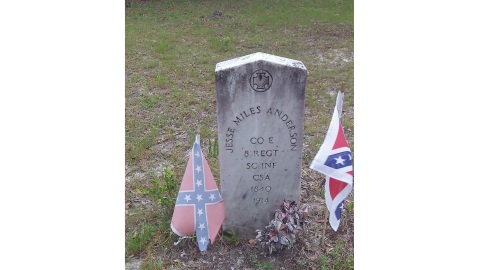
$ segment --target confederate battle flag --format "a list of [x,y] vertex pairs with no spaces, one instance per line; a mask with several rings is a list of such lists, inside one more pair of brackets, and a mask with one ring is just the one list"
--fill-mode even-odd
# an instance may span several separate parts
[[171,227],[174,233],[180,236],[184,236],[196,234],[197,241],[200,251],[206,251],[209,243],[213,243],[224,220],[225,215],[224,210],[224,203],[206,159],[204,157],[200,145],[200,136],[197,135],[191,152],[177,198],[171,223]]
[[337,231],[340,221],[344,200],[349,194],[353,187],[353,178],[352,155],[344,134],[342,124],[340,119],[343,105],[343,92],[338,92],[336,106],[334,112],[325,140],[321,146],[312,163],[310,168],[326,175],[325,197],[327,206],[330,213],[329,221],[332,228]]

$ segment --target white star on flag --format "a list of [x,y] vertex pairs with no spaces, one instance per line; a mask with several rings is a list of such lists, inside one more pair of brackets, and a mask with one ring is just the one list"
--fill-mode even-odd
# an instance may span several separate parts
[[338,158],[333,158],[336,160],[336,164],[342,164],[343,165],[345,160],[341,158],[343,157],[339,156]]
[[200,243],[201,242],[202,244],[206,244],[204,243],[208,241],[204,238],[206,237],[201,237]]
[[184,201],[185,199],[188,203],[189,200],[191,200],[190,195],[185,195]]
[[196,169],[194,169],[198,172],[202,171],[201,170],[201,167],[197,165]]
[[198,158],[200,155],[198,151],[195,153],[195,156]]
[[202,186],[202,184],[200,180],[197,180],[196,185],[198,186]]
[[197,213],[199,216],[203,215],[203,209],[198,209]]
[[199,193],[196,198],[197,200],[198,201],[203,200],[202,197],[201,193],[200,195]]
[[209,195],[211,196],[209,198],[213,201],[215,199],[215,195],[213,193]]
[[198,228],[202,230],[205,229],[205,224],[204,223],[200,223]]

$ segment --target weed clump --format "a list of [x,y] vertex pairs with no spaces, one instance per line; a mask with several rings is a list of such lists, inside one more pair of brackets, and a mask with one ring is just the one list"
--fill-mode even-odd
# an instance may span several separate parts
[[153,180],[153,188],[148,189],[147,193],[160,205],[162,213],[161,217],[160,224],[163,230],[169,229],[170,225],[170,219],[173,213],[175,202],[179,187],[174,178],[174,174],[172,170],[168,168],[164,168],[161,178],[163,181],[156,177]]
[[239,241],[239,239],[234,230],[227,230],[229,231],[225,231],[222,236],[226,243],[227,242],[229,244],[233,244],[237,245]]

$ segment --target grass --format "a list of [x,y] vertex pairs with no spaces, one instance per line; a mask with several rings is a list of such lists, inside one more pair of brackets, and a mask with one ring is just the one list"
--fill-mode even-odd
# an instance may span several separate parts
[[208,142],[208,150],[207,155],[208,157],[217,158],[218,156],[218,150],[219,152],[218,145],[218,140],[216,136],[215,139],[213,142],[209,139]]
[[344,243],[342,241],[338,241],[331,251],[330,255],[322,254],[318,257],[318,262],[320,269],[324,270],[347,269],[354,269],[354,261],[352,256],[343,252],[344,247]]
[[[323,140],[335,105],[336,92],[342,88],[345,93],[343,121],[346,136],[353,152],[354,148],[353,19],[353,1],[328,0],[324,1],[305,0],[241,1],[196,1],[192,0],[142,1],[133,1],[125,14],[125,114],[126,206],[125,231],[126,259],[137,257],[142,259],[142,269],[160,269],[168,267],[180,267],[178,258],[171,252],[174,240],[169,224],[174,200],[186,166],[188,152],[197,133],[201,135],[202,148],[215,178],[219,179],[214,70],[216,63],[260,51],[302,61],[308,69],[306,96],[303,168],[305,172]],[[317,267],[325,263],[331,266],[334,258],[344,261],[346,266],[354,254],[352,249],[341,256],[326,253],[323,261],[300,257],[299,262]],[[350,196],[346,212],[353,212],[353,196]],[[354,236],[337,232],[337,240]],[[238,247],[228,242],[226,238],[222,243],[228,248]],[[322,188],[316,187],[314,191],[305,194],[318,194]],[[312,173],[313,178],[319,180],[320,176]],[[181,244],[183,248],[188,249],[189,245]],[[353,243],[352,239],[342,243]],[[312,203],[314,197],[307,197]],[[262,265],[266,270],[270,265]],[[273,269],[279,268],[272,263]]]
[[212,51],[216,53],[229,52],[234,50],[234,48],[232,40],[230,37],[226,36],[227,37],[214,37],[209,39],[209,42],[211,46]]
[[[127,234],[126,239],[126,256],[136,255],[147,248],[151,244],[155,245],[166,240],[171,240],[170,234],[170,217],[172,216],[176,198],[179,187],[177,181],[174,180],[173,171],[169,168],[163,168],[161,178],[154,177],[147,187],[137,187],[134,192],[137,195],[146,196],[154,202],[155,207],[153,215],[145,217],[143,221],[134,229]],[[127,219],[127,223],[132,222]]]
[[236,234],[237,233],[233,230],[231,230],[223,232],[222,238],[226,243],[231,244],[238,244],[239,240],[240,240]]
[[155,226],[152,225],[144,222],[140,225],[138,229],[134,231],[127,236],[127,254],[136,254],[143,249],[150,240],[154,234],[155,232]]

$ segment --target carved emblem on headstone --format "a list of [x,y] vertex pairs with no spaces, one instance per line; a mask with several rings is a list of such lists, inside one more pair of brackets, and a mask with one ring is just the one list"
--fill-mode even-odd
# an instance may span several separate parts
[[250,80],[250,84],[253,90],[257,91],[258,92],[263,92],[268,90],[272,84],[273,80],[272,76],[268,71],[259,69],[261,70],[256,71],[251,75]]

